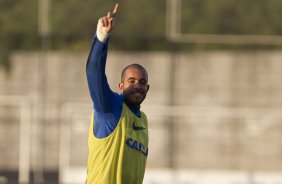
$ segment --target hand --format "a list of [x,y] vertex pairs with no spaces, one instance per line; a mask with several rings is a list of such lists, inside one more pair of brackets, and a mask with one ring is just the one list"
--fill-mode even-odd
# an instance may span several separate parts
[[104,31],[102,32],[110,33],[113,27],[114,18],[118,12],[118,10],[119,4],[117,3],[114,8],[113,12],[111,12],[109,11],[107,15],[107,16],[102,17],[99,19],[98,26],[103,26],[100,28]]

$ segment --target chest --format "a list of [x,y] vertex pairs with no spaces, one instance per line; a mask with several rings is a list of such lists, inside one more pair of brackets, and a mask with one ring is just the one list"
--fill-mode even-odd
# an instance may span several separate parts
[[147,156],[148,154],[148,129],[147,122],[146,118],[139,118],[135,116],[127,116],[123,122],[122,122],[124,127],[123,127],[125,138],[126,147],[133,150],[137,151]]

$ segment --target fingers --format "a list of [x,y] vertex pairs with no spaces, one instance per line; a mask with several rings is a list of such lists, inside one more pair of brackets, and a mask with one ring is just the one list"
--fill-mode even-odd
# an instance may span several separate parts
[[110,25],[110,19],[109,21],[108,17],[103,17],[98,20],[102,23],[103,27],[108,27],[109,23]]
[[117,13],[118,13],[118,9],[119,5],[117,2],[114,8],[113,12],[111,12],[109,11],[107,15],[108,18],[114,18]]
[[112,13],[113,15],[113,17],[118,13],[119,5],[120,4],[116,3],[114,9]]
[[112,12],[109,11],[107,15],[107,16],[109,19],[113,17],[113,16]]
[[116,3],[114,8],[113,12],[109,11],[106,16],[100,18],[99,20],[102,24],[103,27],[107,27],[112,25],[113,24],[113,20],[116,14],[118,13],[119,5],[120,4]]

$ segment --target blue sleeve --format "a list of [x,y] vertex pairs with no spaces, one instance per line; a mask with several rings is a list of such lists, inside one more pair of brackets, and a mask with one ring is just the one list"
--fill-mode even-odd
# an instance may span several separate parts
[[101,138],[108,136],[109,134],[113,132],[119,120],[121,114],[122,102],[122,96],[112,92],[107,81],[105,71],[107,55],[108,44],[108,40],[104,43],[100,42],[95,35],[93,39],[90,53],[88,57],[86,69],[87,80],[91,98],[94,104],[95,117],[94,122],[94,133],[96,137]]
[[106,60],[107,56],[108,41],[104,44],[99,41],[95,34],[92,44],[90,53],[88,59],[87,63],[86,70],[88,85],[91,97],[94,104],[94,107],[96,111],[101,112],[108,112],[112,111],[111,97],[113,93],[109,87],[105,73]]

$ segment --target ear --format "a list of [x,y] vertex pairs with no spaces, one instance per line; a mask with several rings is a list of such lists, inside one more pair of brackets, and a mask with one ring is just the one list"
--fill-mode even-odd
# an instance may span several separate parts
[[122,92],[124,89],[124,84],[125,83],[121,82],[119,84],[119,88]]
[[149,91],[150,87],[150,85],[147,85],[147,93]]

